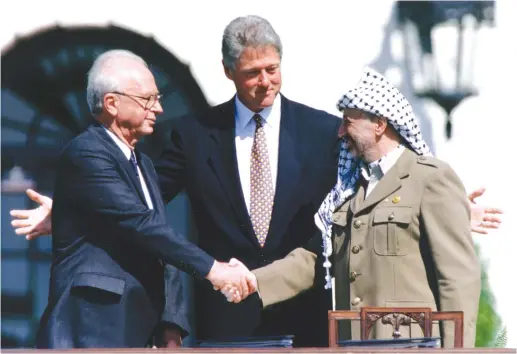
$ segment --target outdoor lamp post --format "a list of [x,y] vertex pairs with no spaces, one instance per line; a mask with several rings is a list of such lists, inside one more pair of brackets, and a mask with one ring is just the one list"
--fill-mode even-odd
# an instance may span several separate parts
[[406,64],[411,76],[410,84],[416,96],[428,98],[433,100],[444,109],[447,115],[446,128],[446,135],[449,139],[452,134],[451,112],[455,109],[463,99],[477,94],[474,79],[474,64],[476,57],[476,39],[478,32],[483,25],[492,26],[494,22],[494,1],[398,1],[397,5],[399,26],[402,32]]

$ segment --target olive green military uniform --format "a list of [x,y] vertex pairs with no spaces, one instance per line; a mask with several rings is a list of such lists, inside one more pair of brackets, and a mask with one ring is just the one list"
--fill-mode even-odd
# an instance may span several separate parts
[[[474,347],[475,333],[481,282],[480,266],[470,233],[470,212],[464,187],[454,171],[445,163],[435,158],[420,156],[407,149],[391,169],[381,179],[365,200],[364,188],[360,187],[354,198],[337,209],[333,215],[333,258],[332,267],[335,278],[336,308],[358,310],[363,306],[404,307],[430,307],[435,310],[464,312],[464,347]],[[260,294],[264,307],[287,299],[309,288],[314,284],[317,248],[296,249],[283,259],[254,271],[257,277]],[[341,326],[340,333],[341,339],[351,338],[359,339],[359,325],[355,324]],[[453,322],[444,322],[442,336],[445,347],[453,347]],[[373,338],[391,338],[392,332],[391,327],[379,324],[372,331]],[[411,326],[411,337],[423,336],[418,327]],[[433,335],[438,335],[438,326],[433,328]]]

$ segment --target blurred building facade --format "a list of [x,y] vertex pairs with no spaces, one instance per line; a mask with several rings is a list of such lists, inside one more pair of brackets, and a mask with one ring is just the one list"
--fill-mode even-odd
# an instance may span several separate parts
[[[9,18],[9,14],[19,12],[22,5],[13,3],[3,6],[0,45],[2,49],[2,229],[2,346],[31,346],[41,313],[46,305],[51,243],[47,237],[31,242],[15,235],[10,225],[9,209],[32,207],[22,191],[29,185],[48,195],[52,195],[55,161],[62,146],[90,122],[85,96],[86,73],[94,57],[107,49],[124,48],[139,54],[150,64],[164,98],[164,112],[153,136],[140,143],[140,148],[155,159],[167,136],[171,121],[182,115],[199,111],[227,100],[234,94],[234,88],[222,71],[220,47],[223,29],[230,20],[240,15],[257,14],[268,19],[282,38],[284,47],[282,93],[292,99],[338,115],[335,104],[345,90],[356,83],[365,64],[371,66],[391,79],[412,103],[426,139],[436,156],[449,162],[459,174],[469,191],[481,185],[488,187],[487,195],[479,202],[502,207],[507,214],[502,228],[488,236],[475,236],[489,265],[489,275],[496,297],[498,311],[508,328],[508,346],[517,347],[517,323],[510,316],[517,308],[513,300],[517,294],[507,283],[507,270],[517,268],[511,252],[517,245],[517,208],[512,203],[517,195],[510,185],[504,183],[512,145],[512,91],[501,89],[503,82],[516,80],[517,46],[510,45],[517,26],[510,13],[517,13],[512,0],[496,1],[495,26],[479,32],[476,65],[473,69],[479,94],[462,102],[453,113],[453,137],[448,141],[444,134],[445,113],[434,102],[416,97],[409,83],[413,74],[406,68],[401,33],[398,28],[395,2],[324,1],[316,3],[282,4],[269,0],[256,4],[228,0],[213,2],[197,0],[181,3],[163,1],[130,5],[122,1],[65,4],[57,1],[32,2],[30,12],[21,17]],[[176,229],[194,238],[187,198],[181,195],[168,206],[169,220]],[[446,34],[436,39],[442,42],[451,41]]]

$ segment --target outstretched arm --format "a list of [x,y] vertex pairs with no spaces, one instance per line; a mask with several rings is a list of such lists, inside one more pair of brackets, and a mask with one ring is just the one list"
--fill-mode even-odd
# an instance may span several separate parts
[[[170,228],[156,220],[154,213],[146,209],[138,208],[138,203],[130,199],[133,194],[115,175],[116,171],[108,160],[97,154],[86,151],[79,158],[75,157],[61,158],[76,166],[65,168],[68,172],[66,179],[72,180],[63,187],[64,199],[74,196],[76,200],[70,203],[84,209],[84,212],[92,213],[103,219],[106,223],[121,230],[120,234],[124,234],[133,242],[140,244],[167,262],[175,265],[185,271],[185,264],[189,264],[192,259],[196,258],[202,269],[198,274],[206,277],[217,291],[228,283],[237,288],[242,296],[247,296],[249,290],[245,272],[223,263],[218,262],[192,244],[180,237],[176,237]],[[31,210],[11,210],[11,215],[17,219],[11,222],[17,234],[25,234],[29,240],[51,232],[51,221],[52,199],[41,195],[32,190],[27,190],[28,197],[40,204],[38,208]],[[184,256],[197,250],[197,257],[190,258]],[[94,183],[94,188],[85,188]],[[181,249],[187,251],[182,255]],[[164,245],[169,242],[169,246]]]
[[[315,278],[315,267],[317,255],[309,250],[302,248],[297,248],[291,252],[284,258],[263,267],[254,270],[246,277],[250,288],[258,291],[264,308],[266,307],[289,299],[307,290],[313,286]],[[221,291],[226,297],[228,301],[237,303],[246,298],[246,296],[235,296],[238,290],[230,285],[222,288]],[[230,266],[241,268],[246,266],[233,258],[229,263]]]

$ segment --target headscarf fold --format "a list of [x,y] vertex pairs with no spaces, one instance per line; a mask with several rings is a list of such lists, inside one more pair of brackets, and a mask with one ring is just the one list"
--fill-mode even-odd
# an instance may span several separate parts
[[[343,95],[337,104],[338,111],[342,111],[347,108],[360,110],[377,116],[386,118],[388,122],[406,141],[406,145],[419,155],[430,155],[430,151],[423,138],[411,106],[405,97],[385,78],[380,74],[367,66],[364,70],[360,80],[356,86]],[[357,191],[361,168],[364,163],[349,151],[348,137],[344,137],[341,145],[338,166],[337,180],[336,184],[324,200],[315,216],[315,222],[322,234],[323,244],[323,255],[325,259],[323,266],[326,268],[325,289],[331,288],[331,279],[330,272],[331,264],[329,258],[332,254],[332,215],[335,210],[353,196]]]

